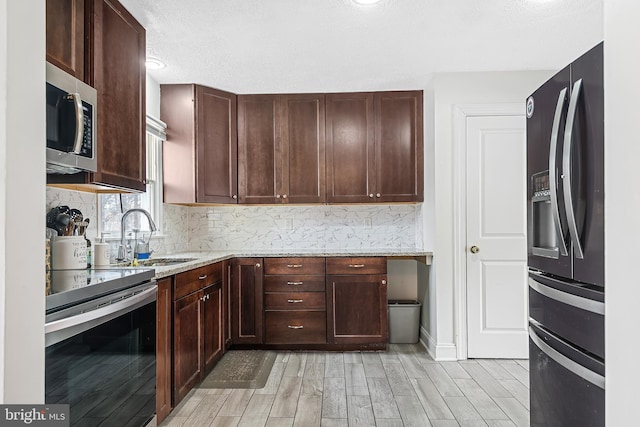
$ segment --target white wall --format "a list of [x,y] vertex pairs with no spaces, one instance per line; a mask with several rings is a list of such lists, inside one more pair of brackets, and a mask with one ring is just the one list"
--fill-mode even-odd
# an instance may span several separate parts
[[606,397],[606,425],[611,426],[637,425],[637,417],[634,413],[638,403],[637,385],[640,381],[640,370],[638,366],[638,355],[640,351],[639,328],[640,322],[637,317],[640,289],[637,270],[640,235],[638,220],[640,209],[640,192],[637,187],[637,174],[640,157],[640,144],[638,140],[638,119],[640,115],[640,87],[637,83],[640,66],[640,56],[637,52],[637,44],[640,39],[640,4],[635,0],[605,0],[605,155],[605,271],[606,293],[605,301]]
[[158,82],[152,77],[148,74],[146,74],[146,114],[156,119],[160,119],[160,86]]
[[29,1],[0,0],[0,393],[0,403],[44,403],[44,334],[45,292],[44,249],[45,161],[45,2],[41,0]]
[[[433,183],[428,182],[429,174],[427,174],[425,187],[434,190],[433,208],[434,225],[427,225],[431,215],[426,215],[425,236],[425,246],[429,248],[433,247],[434,255],[433,264],[430,272],[422,272],[421,277],[428,277],[427,284],[421,283],[420,294],[428,296],[428,301],[424,310],[421,337],[438,359],[456,359],[456,339],[454,282],[463,278],[456,277],[454,269],[456,259],[462,259],[466,254],[454,252],[454,228],[458,220],[455,216],[454,206],[455,200],[459,196],[454,184],[456,170],[454,166],[457,161],[453,140],[453,109],[455,105],[513,103],[524,103],[525,98],[552,74],[548,71],[524,72],[449,73],[437,75],[425,93],[425,99],[433,98],[433,105],[424,110],[433,110],[433,163],[425,166],[427,172],[431,167],[433,171]],[[425,146],[430,150],[431,142],[427,136]]]

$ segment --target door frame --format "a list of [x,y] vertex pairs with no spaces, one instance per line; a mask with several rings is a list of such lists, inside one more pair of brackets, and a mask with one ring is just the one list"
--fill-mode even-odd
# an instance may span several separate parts
[[520,116],[525,117],[525,102],[518,103],[464,104],[453,105],[453,190],[456,195],[453,199],[453,215],[454,219],[453,246],[454,319],[456,354],[458,360],[467,360],[468,354],[467,305],[466,232],[467,211],[466,200],[467,195],[466,188],[466,166],[467,162],[466,141],[467,136],[466,127],[466,120],[470,117],[503,116]]

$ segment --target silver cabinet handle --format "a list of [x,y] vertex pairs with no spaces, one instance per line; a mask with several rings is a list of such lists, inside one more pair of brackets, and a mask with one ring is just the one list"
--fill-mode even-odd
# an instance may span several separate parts
[[381,283],[382,285],[386,285],[387,284],[387,280],[382,280]]
[[305,327],[302,325],[288,325],[288,328],[291,329],[302,329]]
[[82,101],[78,93],[73,93],[68,95],[68,99],[73,99],[74,103],[76,119],[76,129],[74,145],[73,149],[73,153],[80,154],[82,146],[83,141],[84,127],[84,114],[82,106]]
[[365,264],[349,264],[348,267],[351,268],[364,268],[365,266]]
[[579,259],[583,259],[584,257],[577,226],[575,214],[573,206],[573,201],[571,175],[571,158],[573,131],[575,122],[575,118],[582,86],[582,78],[574,83],[570,100],[565,128],[563,155],[563,171],[564,199],[568,225],[574,251],[574,256]]
[[302,303],[303,301],[303,299],[288,299],[287,302],[290,303]]
[[557,351],[540,339],[533,329],[529,326],[529,336],[531,340],[543,353],[566,369],[570,371],[601,389],[605,390],[605,378],[597,373],[590,370],[567,357]]
[[232,199],[237,199],[238,197],[238,196],[234,194],[232,197]]
[[281,198],[281,195],[280,194],[276,194],[276,198],[279,199]]
[[284,199],[286,199],[288,196],[285,194],[283,194],[282,197]]
[[208,277],[207,274],[203,274],[205,275],[201,275],[197,278],[200,280],[203,280],[207,278]]
[[552,208],[552,214],[555,226],[557,239],[560,243],[558,244],[561,255],[567,256],[568,254],[561,226],[558,204],[556,169],[556,156],[559,128],[564,105],[566,100],[567,88],[563,88],[558,97],[554,116],[550,143],[549,160],[549,180],[550,196]]
[[260,263],[256,263],[255,266],[256,268],[260,268],[261,266],[261,264]]
[[287,264],[287,268],[301,268],[304,266],[301,264]]
[[373,193],[370,193],[369,196],[369,198],[373,198],[374,197]]
[[381,193],[376,193],[376,197],[379,198],[381,197]]
[[287,285],[292,286],[296,286],[303,285],[303,281],[289,281],[288,280]]

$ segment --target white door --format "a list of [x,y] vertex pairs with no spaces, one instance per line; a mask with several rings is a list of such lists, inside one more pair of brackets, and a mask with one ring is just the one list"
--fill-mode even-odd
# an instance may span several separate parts
[[524,116],[482,116],[466,118],[466,230],[467,314],[468,358],[528,358],[527,320],[528,314],[526,229],[526,132]]

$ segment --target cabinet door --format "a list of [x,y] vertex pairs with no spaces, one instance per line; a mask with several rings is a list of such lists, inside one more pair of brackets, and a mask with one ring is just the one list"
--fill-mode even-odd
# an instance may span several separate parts
[[224,345],[223,341],[222,290],[222,282],[219,281],[203,289],[202,304],[202,327],[203,337],[202,341],[203,347],[203,361],[204,365],[203,372],[203,378],[212,369],[217,361],[222,357]]
[[232,301],[231,284],[232,286],[231,277],[231,263],[228,261],[223,261],[223,298],[224,314],[223,318],[224,328],[224,351],[228,350],[232,342]]
[[202,86],[196,86],[196,92],[197,100],[196,104],[197,112],[196,126],[197,150],[196,156],[197,202],[202,203],[237,203],[237,136],[236,95]]
[[305,94],[303,95],[285,95],[281,97],[281,114],[280,119],[283,145],[282,156],[282,173],[276,176],[282,176],[282,202],[297,203],[321,203],[326,200],[325,165],[325,109],[324,94]]
[[343,275],[338,276],[327,276],[327,315],[328,337],[330,343],[343,344],[351,344],[386,343],[388,339],[387,302],[387,292],[386,275]]
[[120,187],[144,192],[146,169],[145,135],[146,129],[145,92],[146,75],[145,70],[145,30],[121,4],[115,0],[96,0],[90,3],[92,7],[93,42],[90,48],[90,83],[96,88],[98,95],[97,137],[98,171],[93,174],[93,182],[110,186]]
[[232,344],[259,344],[263,342],[263,275],[262,258],[237,258],[232,260]]
[[172,310],[172,282],[171,278],[164,278],[157,282],[158,289],[157,298],[157,323],[156,346],[156,406],[157,422],[160,423],[169,413],[171,409],[171,354]]
[[326,138],[327,152],[326,165],[327,187],[327,202],[332,203],[364,203],[374,201],[375,185],[374,112],[374,100],[373,93],[342,93],[326,95]]
[[376,202],[423,202],[423,108],[422,91],[411,91],[409,92],[381,92],[375,94],[376,152]]
[[174,384],[173,388],[174,406],[183,398],[200,379],[202,367],[201,354],[201,306],[202,291],[197,291],[175,301],[174,306]]
[[277,187],[283,178],[278,175],[282,171],[281,158],[281,139],[277,121],[278,111],[278,98],[274,95],[239,95],[238,100],[238,194],[240,203],[263,203],[272,204],[280,201],[281,189]]
[[84,0],[46,0],[46,60],[79,79],[84,79]]

